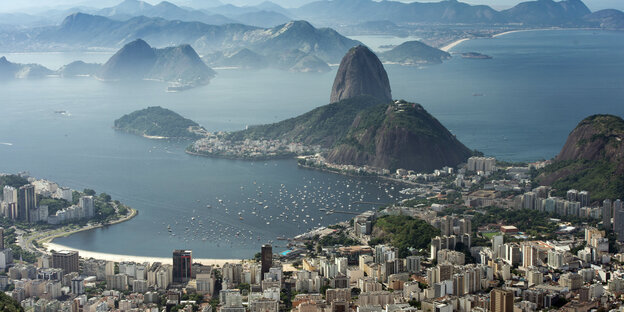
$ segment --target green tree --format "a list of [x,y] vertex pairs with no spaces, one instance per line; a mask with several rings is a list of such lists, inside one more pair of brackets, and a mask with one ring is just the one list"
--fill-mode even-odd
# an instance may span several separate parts
[[105,193],[101,193],[99,196],[100,200],[101,200],[108,203],[109,202],[112,200],[111,196]]
[[24,311],[24,310],[17,301],[2,292],[0,292],[0,311],[11,312],[19,312]]
[[0,188],[2,188],[5,186],[10,186],[16,188],[18,188],[29,183],[27,179],[17,175],[6,175],[4,176],[0,176]]

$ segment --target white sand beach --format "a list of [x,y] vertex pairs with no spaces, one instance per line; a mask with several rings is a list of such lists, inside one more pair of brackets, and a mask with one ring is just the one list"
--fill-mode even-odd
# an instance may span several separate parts
[[446,52],[449,52],[449,50],[463,42],[470,40],[470,38],[464,38],[455,41],[439,49]]
[[[156,262],[160,262],[164,264],[172,264],[172,257],[156,257],[138,256],[114,254],[89,251],[73,248],[53,243],[44,243],[45,248],[48,250],[67,250],[78,251],[81,258],[91,258],[117,262],[129,261],[138,263],[149,262],[151,263]],[[238,263],[242,261],[241,259],[204,259],[194,258],[193,263],[200,263],[204,265],[216,265],[221,266],[226,263]]]

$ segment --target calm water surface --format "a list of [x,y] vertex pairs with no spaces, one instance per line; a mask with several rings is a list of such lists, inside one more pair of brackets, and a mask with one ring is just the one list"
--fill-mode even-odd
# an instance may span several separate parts
[[[296,168],[295,160],[253,162],[203,158],[186,155],[183,151],[188,142],[153,141],[113,131],[113,120],[132,111],[154,105],[166,107],[198,122],[210,130],[236,130],[252,124],[274,122],[300,114],[327,103],[336,68],[332,72],[321,74],[297,74],[272,70],[251,71],[221,70],[209,86],[178,93],[166,93],[162,84],[151,82],[124,84],[105,83],[88,78],[11,81],[0,84],[0,144],[0,154],[0,172],[28,171],[34,176],[47,178],[76,189],[91,188],[105,192],[140,210],[139,216],[128,222],[110,227],[81,233],[54,241],[72,247],[94,251],[151,256],[169,256],[173,248],[191,248],[199,258],[249,257],[259,250],[259,245],[272,239],[278,245],[277,237],[295,235],[319,224],[324,225],[349,218],[347,214],[326,215],[318,209],[327,208],[349,211],[362,211],[371,207],[351,204],[356,201],[391,202],[401,198],[399,186]],[[527,161],[552,158],[562,146],[567,135],[582,118],[597,113],[624,114],[624,33],[581,31],[538,31],[512,34],[494,39],[471,40],[454,48],[453,52],[475,51],[493,56],[491,60],[463,59],[457,55],[443,64],[424,67],[387,66],[394,97],[420,103],[469,147],[506,160]],[[26,63],[33,62],[56,68],[71,58],[103,63],[110,54],[103,53],[94,55],[32,54],[8,55],[9,60]],[[55,110],[67,110],[71,116],[55,114]],[[378,45],[379,38],[371,37],[370,41]],[[367,38],[357,37],[368,45]]]

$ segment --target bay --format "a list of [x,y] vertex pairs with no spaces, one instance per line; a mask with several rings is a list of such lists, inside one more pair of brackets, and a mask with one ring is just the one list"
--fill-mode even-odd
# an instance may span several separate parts
[[[114,131],[112,125],[114,120],[131,111],[155,105],[166,107],[198,122],[212,131],[241,129],[248,125],[274,122],[295,116],[327,103],[336,68],[322,74],[300,74],[274,70],[247,71],[221,70],[209,85],[179,93],[166,93],[164,84],[146,81],[133,84],[107,83],[88,78],[65,79],[55,78],[9,81],[0,85],[0,142],[13,145],[0,144],[0,172],[28,171],[34,176],[46,178],[77,189],[90,188],[107,193],[139,210],[140,215],[128,222],[55,240],[59,244],[93,251],[146,256],[169,256],[173,248],[191,248],[199,258],[231,258],[250,257],[268,240],[280,245],[276,237],[296,235],[312,227],[350,218],[347,214],[326,215],[320,208],[362,212],[372,206],[352,204],[356,201],[390,202],[400,199],[400,186],[297,168],[295,160],[253,162],[193,157],[183,152],[188,142],[155,141]],[[624,115],[624,32],[572,30],[520,32],[491,39],[470,40],[455,47],[452,52],[475,51],[493,56],[491,60],[464,59],[457,55],[443,64],[418,67],[386,65],[394,97],[420,103],[469,147],[504,160],[531,161],[554,157],[576,124],[589,115],[599,113]],[[23,63],[41,63],[52,68],[78,55],[19,54]],[[57,110],[66,110],[70,116],[56,114]]]

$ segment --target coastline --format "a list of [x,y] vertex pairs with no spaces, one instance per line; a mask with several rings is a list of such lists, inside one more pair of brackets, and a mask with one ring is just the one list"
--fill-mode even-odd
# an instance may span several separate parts
[[296,155],[270,156],[254,157],[240,157],[223,155],[211,154],[207,154],[196,152],[191,151],[185,148],[185,153],[190,155],[202,157],[233,160],[252,161],[250,162],[257,161],[282,160],[285,159],[295,159],[300,156]]
[[451,49],[460,44],[466,41],[471,40],[471,38],[464,38],[454,41],[447,45],[439,49],[445,52],[449,52]]
[[345,171],[336,170],[332,170],[326,167],[316,167],[307,165],[303,165],[298,163],[298,167],[309,170],[315,170],[328,173],[341,175],[356,178],[368,178],[384,180],[396,183],[406,184],[404,185],[409,186],[419,186],[420,184],[415,182],[388,177],[388,176],[370,174],[372,175],[359,175],[355,174]]
[[[64,237],[84,231],[91,230],[103,227],[117,224],[128,221],[138,215],[138,210],[128,207],[130,214],[106,224],[97,224],[84,226],[73,230],[69,230],[65,227],[52,230],[26,237],[25,245],[24,247],[28,250],[35,250],[42,253],[49,253],[50,249],[46,246],[51,245],[63,246],[52,243],[55,238]],[[38,244],[44,248],[34,246],[32,241],[37,241]]]
[[454,41],[438,49],[443,51],[448,52],[453,48],[462,43],[469,40],[476,39],[490,39],[499,37],[510,34],[524,32],[538,31],[561,30],[602,30],[599,28],[537,28],[533,29],[522,29],[510,30],[499,33],[494,34],[489,37],[462,38]]
[[[140,263],[147,262],[153,263],[156,262],[160,262],[164,264],[172,264],[172,257],[161,257],[139,256],[115,254],[90,251],[83,250],[70,247],[50,242],[48,243],[42,243],[47,250],[65,250],[78,251],[80,257],[86,259],[91,258],[108,261],[121,262],[128,261]],[[194,258],[193,263],[200,263],[204,265],[216,265],[221,266],[226,263],[238,263],[244,260],[242,259],[208,259]]]

